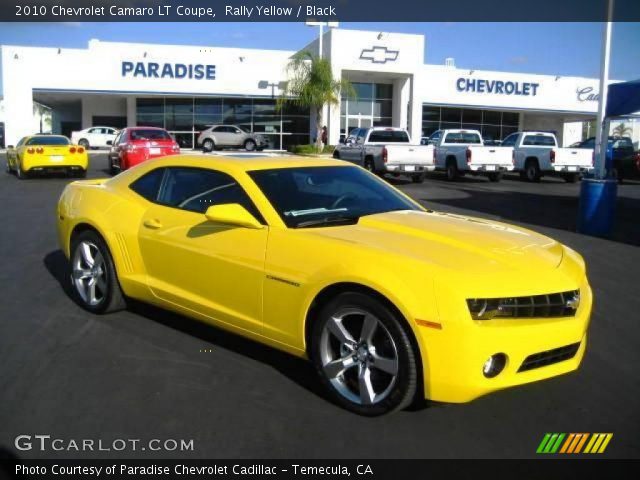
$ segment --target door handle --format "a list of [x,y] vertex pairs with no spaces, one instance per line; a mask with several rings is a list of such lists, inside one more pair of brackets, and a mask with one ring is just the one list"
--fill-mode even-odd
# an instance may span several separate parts
[[156,219],[148,219],[143,222],[144,226],[151,229],[158,229],[162,227],[162,225],[160,221]]

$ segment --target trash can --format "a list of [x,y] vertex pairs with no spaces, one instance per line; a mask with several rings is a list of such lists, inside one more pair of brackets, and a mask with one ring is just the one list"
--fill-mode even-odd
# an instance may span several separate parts
[[586,178],[581,181],[581,186],[579,206],[578,227],[579,232],[589,235],[606,237],[611,234],[613,227],[614,221],[617,190],[617,179],[600,179]]

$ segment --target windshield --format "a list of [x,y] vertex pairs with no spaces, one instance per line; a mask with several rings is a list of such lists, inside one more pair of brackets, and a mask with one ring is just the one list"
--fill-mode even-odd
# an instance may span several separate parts
[[37,145],[47,146],[58,145],[69,145],[70,143],[69,139],[63,136],[38,136],[30,138],[25,145]]
[[369,143],[409,143],[410,140],[406,131],[400,130],[390,130],[376,130],[372,131],[369,137]]
[[292,228],[315,227],[333,225],[337,223],[356,223],[360,216],[399,210],[422,210],[419,206],[403,196],[392,188],[358,167],[344,166],[328,166],[326,167],[302,167],[252,171],[248,173],[269,200],[287,226]]

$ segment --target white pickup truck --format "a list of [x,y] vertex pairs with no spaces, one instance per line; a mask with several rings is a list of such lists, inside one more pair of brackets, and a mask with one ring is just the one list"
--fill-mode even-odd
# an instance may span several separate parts
[[593,170],[593,150],[577,148],[559,148],[556,137],[553,133],[534,131],[526,131],[510,134],[501,144],[514,147],[514,164],[515,170],[520,172],[520,177],[532,182],[538,182],[543,175],[553,175],[560,176],[570,183],[576,182],[580,174]]
[[466,173],[477,175],[486,175],[490,181],[496,182],[500,180],[504,172],[513,170],[513,148],[501,146],[485,146],[480,132],[476,130],[453,129],[435,131],[429,138],[429,143],[435,147],[435,166],[437,170],[446,172],[447,179],[452,181]]
[[374,127],[372,128],[357,128],[351,131],[344,143],[337,146],[332,157],[355,163],[376,174],[390,173],[394,175],[408,175],[414,183],[423,183],[426,172],[434,170],[434,146],[412,145],[408,132],[404,129],[387,127]]

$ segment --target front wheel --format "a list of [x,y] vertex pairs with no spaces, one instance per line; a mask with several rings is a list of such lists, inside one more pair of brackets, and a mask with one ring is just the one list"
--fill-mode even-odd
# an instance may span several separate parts
[[376,416],[400,410],[406,407],[412,402],[417,390],[418,378],[418,364],[409,336],[398,315],[374,297],[362,293],[345,292],[332,299],[320,312],[312,328],[310,343],[310,356],[325,387],[336,402],[351,411],[366,416]]
[[95,231],[84,231],[73,238],[71,248],[71,284],[75,299],[83,308],[94,313],[108,313],[123,309],[127,305],[119,284],[113,260],[105,241]]

